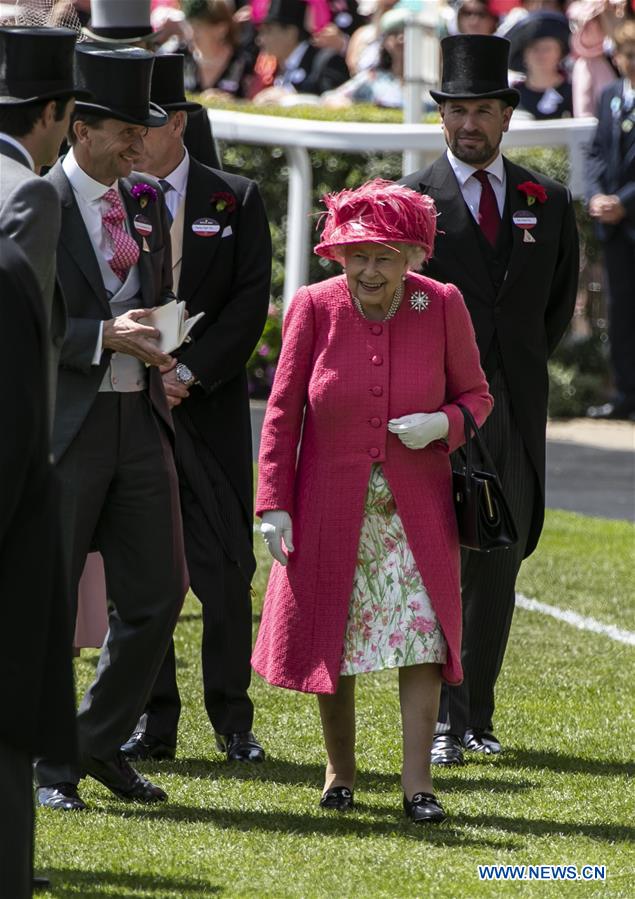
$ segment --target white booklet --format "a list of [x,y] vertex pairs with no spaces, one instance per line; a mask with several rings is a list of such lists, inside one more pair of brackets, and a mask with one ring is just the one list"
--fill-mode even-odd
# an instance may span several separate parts
[[182,345],[195,325],[206,314],[203,312],[186,319],[186,304],[182,301],[174,300],[154,310],[147,316],[138,320],[143,324],[154,327],[160,332],[161,336],[158,342],[161,351],[169,354]]

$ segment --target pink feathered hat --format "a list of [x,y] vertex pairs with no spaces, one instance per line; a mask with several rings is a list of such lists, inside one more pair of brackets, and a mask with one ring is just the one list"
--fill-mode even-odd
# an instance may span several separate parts
[[338,259],[336,248],[352,244],[369,242],[388,244],[406,243],[421,247],[428,259],[432,252],[436,230],[436,208],[432,198],[395,183],[380,179],[375,179],[354,190],[344,190],[338,193],[326,195],[321,199],[327,208],[321,242],[313,249],[316,254],[331,259]]

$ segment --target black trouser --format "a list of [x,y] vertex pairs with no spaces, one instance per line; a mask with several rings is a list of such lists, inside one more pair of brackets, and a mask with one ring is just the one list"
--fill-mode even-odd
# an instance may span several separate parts
[[631,411],[635,410],[635,242],[628,239],[622,230],[618,230],[611,239],[603,244],[609,295],[609,305],[608,312],[611,361],[614,374],[616,393],[616,402]]
[[509,549],[484,553],[462,550],[461,557],[463,628],[461,660],[464,672],[464,682],[459,686],[442,688],[437,732],[449,732],[462,737],[466,729],[491,730],[494,710],[494,688],[502,666],[514,611],[516,578],[524,555],[531,523],[537,480],[512,413],[509,396],[503,374],[499,369],[492,378],[490,390],[495,400],[494,409],[481,430],[497,470],[519,534],[519,542]]
[[[78,585],[88,551],[95,544],[103,556],[109,602],[109,630],[102,649],[94,681],[83,698],[78,712],[79,757],[113,758],[130,733],[144,706],[163,659],[181,608],[186,581],[177,478],[171,448],[145,392],[125,394],[100,393],[76,437],[57,467],[61,485],[62,528],[70,581],[71,619],[75,622]],[[75,768],[39,760],[36,766],[36,780],[41,786],[61,782],[77,783],[81,772]]]
[[30,899],[32,894],[33,876],[33,837],[34,823],[31,756],[26,751],[13,746],[0,737],[0,795],[2,799],[3,826],[0,841],[0,896],[9,899]]
[[[183,419],[175,416],[177,436],[177,458],[180,482],[186,556],[192,590],[201,603],[203,620],[202,665],[205,707],[213,727],[219,734],[251,730],[253,721],[253,705],[248,695],[251,676],[252,618],[250,583],[254,565],[250,528],[234,491],[206,445],[182,424]],[[157,678],[144,714],[139,721],[136,730],[153,736],[170,746],[176,746],[181,703],[177,683],[173,641]]]

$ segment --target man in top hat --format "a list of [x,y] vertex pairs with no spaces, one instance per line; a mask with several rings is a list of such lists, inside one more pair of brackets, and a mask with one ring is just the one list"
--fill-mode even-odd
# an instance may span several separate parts
[[434,254],[425,271],[432,277],[459,286],[472,317],[482,361],[496,403],[482,431],[499,474],[517,526],[519,541],[515,547],[486,554],[464,550],[462,561],[463,630],[462,659],[465,680],[461,686],[443,689],[433,761],[440,764],[463,764],[463,749],[494,755],[502,748],[493,733],[494,687],[501,668],[514,608],[516,579],[521,562],[536,548],[544,518],[545,444],[548,384],[547,361],[562,336],[573,313],[578,279],[578,239],[571,197],[566,188],[544,176],[514,164],[501,154],[500,146],[519,96],[507,83],[509,41],[493,36],[458,35],[442,40],[443,70],[441,91],[431,92],[439,107],[448,150],[429,167],[407,177],[403,183],[433,197],[440,215]]
[[41,166],[53,165],[67,132],[76,96],[90,96],[75,87],[73,75],[73,57],[76,35],[69,29],[8,27],[0,29],[0,230],[20,245],[34,270],[42,296],[48,333],[47,350],[49,362],[48,380],[49,388],[48,403],[50,420],[53,415],[57,365],[66,325],[64,303],[55,281],[55,258],[60,226],[60,203],[54,188],[39,176]]
[[[220,749],[232,760],[260,762],[265,753],[252,732],[253,706],[249,696],[252,623],[250,584],[255,568],[253,549],[252,453],[249,405],[245,366],[261,334],[268,312],[271,268],[271,243],[267,217],[255,182],[206,167],[189,155],[183,144],[183,132],[196,105],[186,101],[183,92],[183,56],[157,56],[153,75],[152,98],[170,113],[167,125],[148,134],[141,166],[159,179],[172,221],[171,234],[174,289],[191,314],[206,313],[192,332],[193,341],[178,352],[178,362],[164,370],[164,383],[173,411],[187,562],[192,588],[203,606],[202,660],[205,704]],[[143,714],[124,750],[131,759],[174,757],[180,708],[172,643]]]
[[[83,29],[83,34],[86,39],[103,47],[114,49],[129,46],[137,46],[155,53],[166,38],[164,30],[154,31],[151,22],[152,0],[127,0],[120,2],[109,0],[92,0],[90,24]],[[197,113],[190,115],[186,141],[186,146],[193,156],[205,164],[220,168],[220,163],[209,120],[205,110],[199,107]]]
[[269,10],[258,31],[258,41],[263,51],[277,59],[277,71],[273,87],[267,88],[256,95],[256,102],[276,102],[284,96],[299,93],[320,95],[326,91],[336,88],[350,77],[345,61],[338,53],[328,49],[316,49],[310,42],[310,36],[306,27],[307,5],[303,0],[272,0]]
[[71,611],[75,619],[77,587],[89,549],[98,548],[104,560],[109,600],[109,627],[94,681],[83,698],[78,715],[79,767],[42,758],[36,765],[39,803],[55,809],[81,809],[85,806],[76,789],[80,776],[91,775],[119,797],[148,803],[166,799],[164,792],[136,773],[119,751],[142,711],[159,666],[163,661],[182,603],[186,582],[176,474],[170,445],[171,421],[158,366],[172,362],[155,344],[158,332],[141,321],[149,310],[173,299],[168,219],[161,190],[153,181],[130,175],[143,150],[143,138],[148,129],[164,125],[168,115],[149,100],[153,56],[142,49],[98,51],[89,47],[75,50],[79,82],[93,93],[94,102],[77,104],[71,127],[71,150],[46,176],[62,203],[62,224],[57,257],[58,275],[67,302],[69,325],[61,354],[56,412],[53,430],[53,450],[61,486],[61,509]]

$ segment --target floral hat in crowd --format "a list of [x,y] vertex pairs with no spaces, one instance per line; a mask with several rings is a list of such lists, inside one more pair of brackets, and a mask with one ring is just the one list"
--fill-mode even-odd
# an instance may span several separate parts
[[436,209],[433,199],[401,185],[381,179],[375,179],[354,190],[346,190],[325,196],[321,199],[327,208],[321,241],[313,250],[317,255],[337,261],[340,255],[336,248],[352,244],[370,242],[388,244],[405,243],[420,247],[428,258],[432,252],[436,230]]

